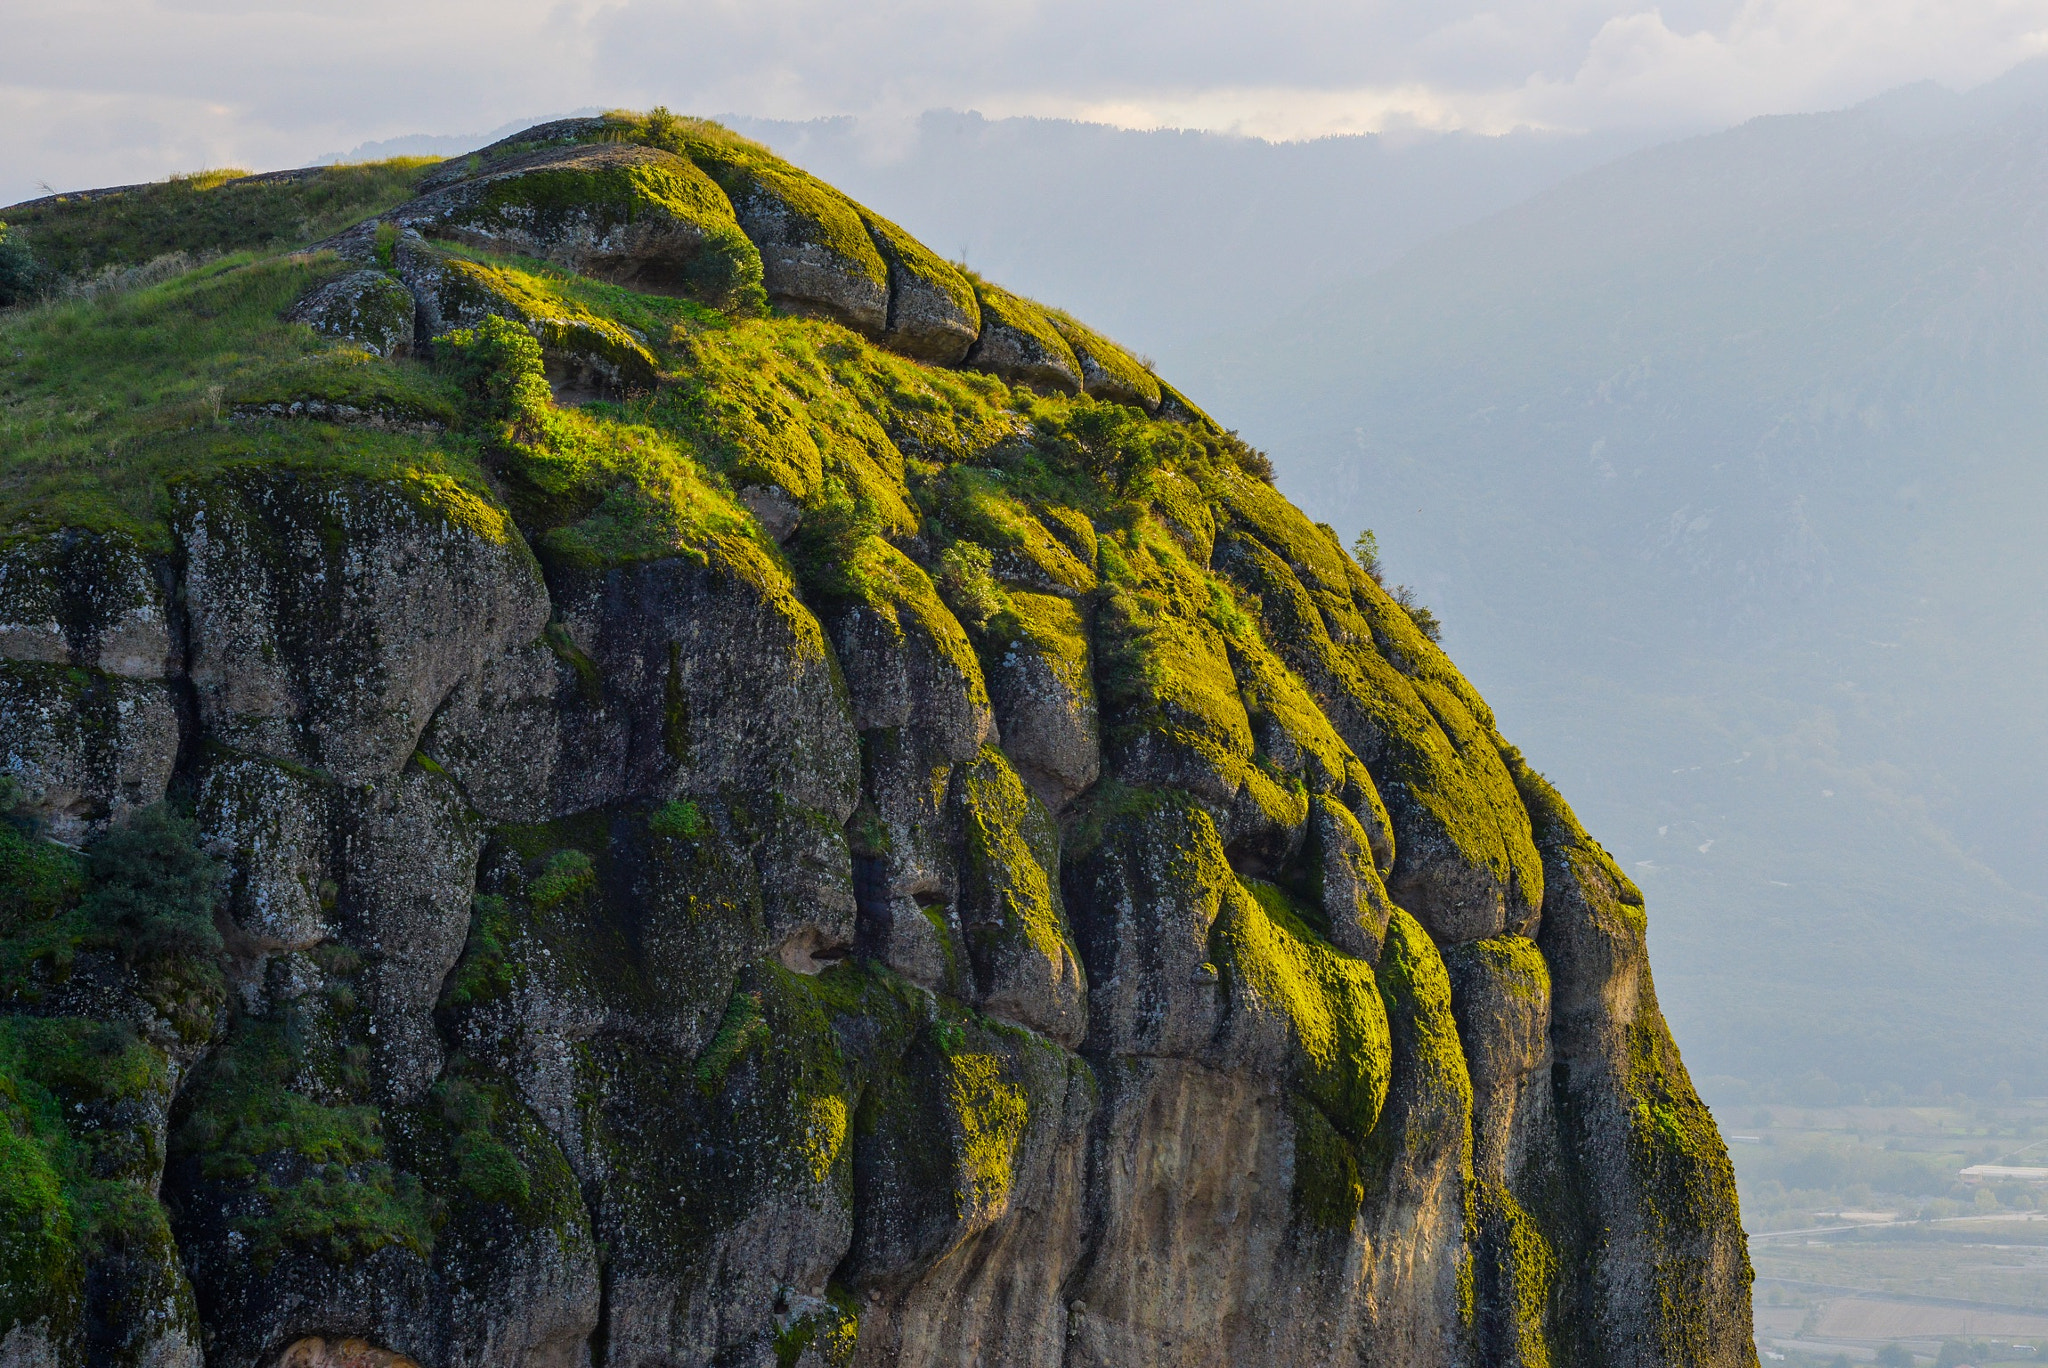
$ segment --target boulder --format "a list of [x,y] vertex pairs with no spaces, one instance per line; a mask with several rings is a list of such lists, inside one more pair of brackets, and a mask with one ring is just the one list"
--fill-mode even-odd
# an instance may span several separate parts
[[977,281],[975,287],[981,322],[980,334],[964,360],[966,365],[995,375],[1008,382],[1051,392],[1078,393],[1082,390],[1081,362],[1039,306],[986,282]]

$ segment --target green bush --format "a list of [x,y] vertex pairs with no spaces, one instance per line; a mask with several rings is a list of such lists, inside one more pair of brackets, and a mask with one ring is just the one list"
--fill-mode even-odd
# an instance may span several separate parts
[[529,902],[538,910],[546,910],[571,899],[581,897],[596,888],[595,868],[588,855],[577,849],[565,849],[554,852],[528,887]]
[[40,295],[47,288],[47,275],[30,250],[28,244],[4,222],[0,222],[0,308],[26,302]]
[[1242,470],[1268,485],[1273,485],[1278,475],[1268,454],[1244,441],[1234,429],[1223,434],[1220,444]]
[[1360,531],[1353,545],[1354,557],[1362,570],[1377,583],[1382,582],[1383,571],[1379,557],[1379,547],[1374,529],[1367,528]]
[[89,886],[82,905],[93,930],[109,939],[129,963],[183,956],[209,960],[222,950],[213,915],[223,875],[219,864],[199,849],[194,822],[161,802],[141,810],[127,825],[117,828],[96,842],[88,853]]
[[672,800],[661,805],[650,814],[648,821],[649,830],[661,836],[680,839],[694,839],[702,835],[706,829],[706,823],[701,811],[695,803],[687,800]]
[[1193,454],[1194,444],[1179,426],[1149,422],[1141,412],[1116,403],[1080,400],[1056,409],[1049,405],[1031,415],[1041,443],[1054,456],[1089,474],[1114,496],[1127,497],[1147,491],[1157,471]]
[[552,397],[544,375],[541,345],[524,327],[506,318],[490,314],[474,327],[451,332],[435,341],[435,363],[461,387],[474,418],[486,422],[515,421],[546,409]]

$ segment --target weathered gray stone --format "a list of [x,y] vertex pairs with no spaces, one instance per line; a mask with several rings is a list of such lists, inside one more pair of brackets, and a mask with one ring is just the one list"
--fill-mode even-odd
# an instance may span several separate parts
[[178,714],[171,688],[163,682],[129,680],[52,664],[0,663],[0,763],[25,789],[30,811],[42,819],[53,838],[79,845],[134,810],[161,800],[172,775],[180,744]]
[[286,315],[288,321],[305,323],[318,332],[353,342],[372,354],[390,359],[409,354],[414,347],[416,306],[411,290],[391,275],[379,270],[358,270],[324,284],[298,301]]
[[232,746],[322,768],[344,783],[364,783],[399,772],[437,709],[460,681],[508,646],[536,639],[547,617],[547,596],[531,556],[508,522],[469,493],[425,481],[390,484],[265,473],[231,476],[182,493],[177,525],[187,558],[186,602],[191,624],[190,673],[203,723],[216,739]]

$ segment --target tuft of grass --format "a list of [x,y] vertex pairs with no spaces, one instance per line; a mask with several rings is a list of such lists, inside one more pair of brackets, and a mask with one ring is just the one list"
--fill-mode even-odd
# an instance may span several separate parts
[[707,823],[697,803],[687,800],[671,800],[656,808],[648,817],[648,829],[655,834],[675,839],[697,839],[707,831]]

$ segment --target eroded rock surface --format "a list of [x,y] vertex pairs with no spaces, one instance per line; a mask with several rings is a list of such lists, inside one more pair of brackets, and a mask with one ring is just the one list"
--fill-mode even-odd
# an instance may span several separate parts
[[[1388,1365],[1750,1365],[1748,1269],[1726,1156],[1656,1007],[1641,896],[1499,732],[1485,703],[1385,590],[1264,482],[1247,451],[1099,333],[967,276],[833,190],[709,125],[611,116],[544,126],[432,172],[408,204],[336,242],[348,260],[297,315],[440,401],[454,429],[342,436],[347,458],[239,456],[164,485],[155,526],[24,530],[0,546],[0,893],[0,1247],[0,1362],[301,1368]],[[573,361],[615,402],[576,409]],[[759,318],[749,279],[787,312]]]

